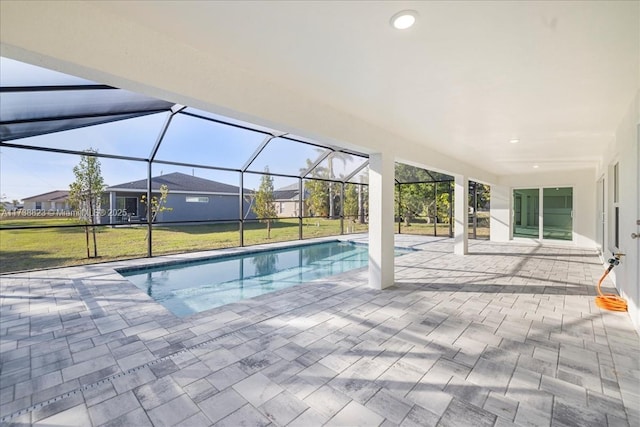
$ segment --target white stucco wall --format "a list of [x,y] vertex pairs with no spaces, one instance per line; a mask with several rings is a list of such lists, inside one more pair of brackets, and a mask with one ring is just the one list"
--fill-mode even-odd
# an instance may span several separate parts
[[[584,170],[557,172],[541,172],[533,174],[516,175],[500,177],[497,184],[491,185],[491,240],[503,242],[510,240],[510,232],[512,225],[512,192],[514,188],[565,187],[573,187],[573,209],[574,213],[573,220],[574,238],[573,242],[566,242],[578,247],[591,248],[596,248],[595,220],[596,216],[595,201],[596,188],[595,169],[585,169]],[[563,241],[550,241],[546,243],[563,244]]]
[[[604,176],[606,188],[605,201],[606,222],[605,233],[605,255],[609,257],[612,251],[624,253],[621,264],[613,269],[611,276],[619,292],[628,302],[629,313],[636,328],[640,331],[640,238],[632,239],[631,233],[640,233],[640,226],[635,223],[640,217],[640,91],[636,91],[636,98],[629,108],[618,129],[611,145],[606,151],[602,165],[597,173],[598,177]],[[613,228],[613,167],[615,163],[619,163],[619,180],[620,184],[619,195],[620,218],[619,223],[619,248],[614,247]]]

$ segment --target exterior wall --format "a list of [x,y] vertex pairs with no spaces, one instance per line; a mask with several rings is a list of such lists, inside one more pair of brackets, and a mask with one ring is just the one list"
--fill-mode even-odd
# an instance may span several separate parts
[[[190,194],[179,193],[168,193],[166,207],[171,208],[171,211],[160,212],[156,218],[156,222],[204,221],[235,220],[239,220],[239,214],[238,197],[233,195]],[[146,205],[140,202],[144,192],[116,192],[116,196],[112,199],[123,197],[134,197],[138,198],[138,208],[136,221],[146,222]],[[255,214],[251,211],[250,204],[245,201],[244,206],[244,214],[245,219],[255,219]],[[208,202],[187,202],[187,197],[202,198],[207,198]],[[109,223],[110,220],[108,216],[102,216],[102,223]],[[117,211],[116,207],[107,205],[103,209]],[[123,221],[119,219],[112,222],[119,223]],[[158,196],[155,192],[153,195]]]
[[[631,233],[640,233],[640,226],[636,223],[640,216],[640,92],[637,90],[635,100],[629,108],[616,133],[614,141],[606,151],[607,155],[597,175],[598,179],[604,175],[605,183],[605,218],[604,259],[610,258],[612,252],[626,254],[622,258],[620,265],[614,268],[610,276],[614,281],[621,296],[627,299],[629,314],[637,330],[640,331],[640,238],[632,239]],[[613,165],[619,163],[619,247],[615,247],[614,235]]]
[[544,243],[561,244],[572,244],[579,247],[596,248],[595,217],[595,199],[596,189],[595,170],[585,169],[586,170],[505,176],[500,178],[498,184],[491,184],[491,208],[490,212],[491,240],[502,242],[510,240],[512,224],[512,192],[514,188],[563,187],[573,187],[573,209],[574,215],[573,220],[574,238],[573,242],[567,242],[552,240],[545,240]]
[[[278,213],[278,217],[287,218],[294,217],[298,217],[299,205],[299,201],[287,200],[282,201],[275,201],[276,206],[276,210]],[[303,217],[305,212],[305,207],[303,203]]]
[[[238,196],[232,195],[190,194],[186,194],[170,193],[167,198],[167,202],[166,206],[173,210],[162,212],[157,217],[156,221],[195,221],[218,220],[239,220],[239,213]],[[208,202],[187,202],[186,197],[194,197],[207,198]],[[255,214],[250,210],[247,219],[255,219]],[[245,216],[249,208],[249,204],[244,202],[244,212]]]
[[[70,207],[68,202],[43,201],[42,201],[39,201],[41,205],[39,209],[45,211],[70,211]],[[25,210],[35,210],[37,201],[27,201],[23,202]]]
[[53,208],[56,210],[68,210],[68,203],[64,202],[53,202],[51,203],[55,206]]

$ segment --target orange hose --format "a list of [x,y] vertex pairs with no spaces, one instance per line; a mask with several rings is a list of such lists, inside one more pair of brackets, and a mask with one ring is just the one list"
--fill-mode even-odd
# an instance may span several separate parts
[[597,290],[599,295],[595,298],[595,302],[597,306],[603,309],[611,311],[626,312],[627,310],[627,301],[624,299],[614,294],[602,294],[601,287],[602,283],[607,276],[610,270],[610,268],[604,272],[597,285]]

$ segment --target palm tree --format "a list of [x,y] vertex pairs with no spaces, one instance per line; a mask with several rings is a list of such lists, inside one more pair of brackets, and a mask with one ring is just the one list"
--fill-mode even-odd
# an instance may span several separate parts
[[[333,169],[333,160],[335,159],[341,161],[345,167],[350,155],[346,153],[336,151],[331,154],[328,158],[328,165],[329,179],[333,180],[335,177]],[[334,186],[334,182],[330,180],[329,187],[329,214],[330,218],[335,218],[335,207],[334,192],[333,188]]]
[[[333,164],[334,159],[341,161],[345,167],[347,162],[350,158],[350,155],[342,152],[334,151],[327,158],[327,168],[322,167],[319,165],[311,171],[311,177],[321,177],[329,180],[328,187],[328,204],[329,210],[328,215],[331,219],[335,217],[335,202],[334,187],[335,183],[333,182],[336,178],[333,168]],[[303,173],[308,170],[313,163],[310,159],[307,159],[307,167],[300,170]],[[326,153],[326,149],[320,148],[314,149],[319,152],[319,156]]]

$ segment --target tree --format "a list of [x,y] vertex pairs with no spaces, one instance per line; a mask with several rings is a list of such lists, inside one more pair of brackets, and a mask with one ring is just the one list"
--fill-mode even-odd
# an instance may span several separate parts
[[[162,184],[159,188],[160,196],[152,195],[150,203],[147,203],[147,199],[146,195],[141,195],[141,203],[150,205],[148,207],[151,211],[151,223],[155,222],[157,215],[162,212],[168,211],[172,211],[174,209],[166,206],[169,189],[166,184]],[[148,237],[148,231],[145,237],[145,241]]]
[[476,207],[478,211],[488,210],[490,205],[490,186],[485,184],[480,183],[476,183],[477,189],[477,207]]
[[345,186],[344,202],[343,207],[343,212],[345,217],[356,218],[358,214],[358,203],[357,184],[347,183]]
[[401,163],[395,163],[395,178],[401,185],[395,185],[395,197],[396,201],[395,206],[396,215],[404,220],[405,226],[410,226],[413,218],[418,215],[424,210],[425,206],[427,191],[426,185],[419,182],[432,181],[425,170]]
[[271,223],[277,215],[275,207],[275,203],[273,179],[269,173],[268,165],[264,170],[264,174],[262,176],[259,188],[255,194],[254,203],[252,209],[261,222],[266,222],[267,226],[267,238],[270,239]]
[[[166,211],[171,211],[174,209],[166,206],[169,189],[166,184],[162,184],[159,190],[160,196],[152,195],[150,204],[151,214],[151,222],[153,223],[159,213]],[[147,200],[146,195],[141,195],[141,203],[147,205]]]
[[442,194],[439,190],[436,198],[432,197],[436,194],[436,189],[441,190],[437,183],[433,182],[434,180],[445,179],[445,175],[404,164],[396,163],[395,168],[395,174],[396,180],[402,184],[396,186],[395,190],[396,200],[396,215],[400,217],[404,220],[405,226],[410,226],[413,218],[420,215],[431,217],[437,222],[438,218],[448,218],[448,194]]
[[[340,161],[346,166],[347,159],[350,158],[348,154],[340,152],[333,152],[328,158],[328,178],[332,180],[336,178],[335,177],[333,166],[333,160],[335,159]],[[329,207],[329,214],[330,218],[335,218],[335,210],[334,189],[335,183],[332,181],[328,185]]]
[[358,206],[358,220],[360,224],[365,224],[366,220],[365,221],[366,213],[368,210],[368,185],[361,184],[367,180],[368,169],[366,169],[365,172],[362,172],[359,177],[360,184],[357,184]]
[[347,231],[348,233],[351,224],[355,225],[358,214],[359,207],[358,186],[357,184],[350,183],[346,183],[344,187],[343,204],[343,213],[344,217],[350,220],[347,226]]
[[[335,218],[337,208],[335,202],[335,186],[341,183],[335,182],[336,177],[334,171],[334,160],[337,160],[346,166],[347,162],[350,158],[350,154],[335,151],[326,158],[326,167],[318,165],[311,172],[311,177],[327,179],[329,181],[322,184],[322,185],[315,183],[310,186],[308,184],[307,188],[316,189],[323,192],[326,186],[327,210],[326,217]],[[314,162],[310,159],[306,159],[307,167],[302,169],[301,172],[307,171]],[[325,154],[327,149],[318,148],[315,150],[321,155]]]
[[430,193],[430,184],[422,183],[414,183],[408,184],[396,185],[395,191],[396,193],[396,214],[403,218],[406,227],[411,226],[411,220],[416,217],[424,213],[428,209],[427,200]]
[[[313,178],[321,178],[326,179],[328,176],[328,170],[322,166],[318,165],[310,171],[310,175],[309,179],[305,180],[305,193],[309,195],[305,198],[306,210],[311,216],[321,216],[326,217],[329,212],[329,182]],[[300,169],[301,174],[303,174],[310,169],[313,164],[312,159],[306,159],[306,167]]]
[[[97,257],[97,244],[95,228],[96,218],[100,216],[100,202],[102,194],[106,186],[101,173],[100,161],[96,156],[97,150],[90,148],[85,151],[87,154],[81,156],[80,163],[72,169],[76,179],[70,186],[69,198],[72,205],[78,214],[78,218],[86,224],[91,224],[94,251],[93,258]],[[85,231],[87,251],[87,258],[90,258],[89,231],[87,226],[85,226]]]
[[440,221],[448,224],[450,221],[450,215],[451,201],[449,195],[450,183],[442,183],[438,188],[438,198],[436,202],[437,210],[437,216]]
[[329,187],[328,182],[315,179],[310,179],[305,182],[305,188],[308,192],[308,196],[306,200],[307,207],[307,211],[311,213],[315,216],[326,217],[329,213]]

